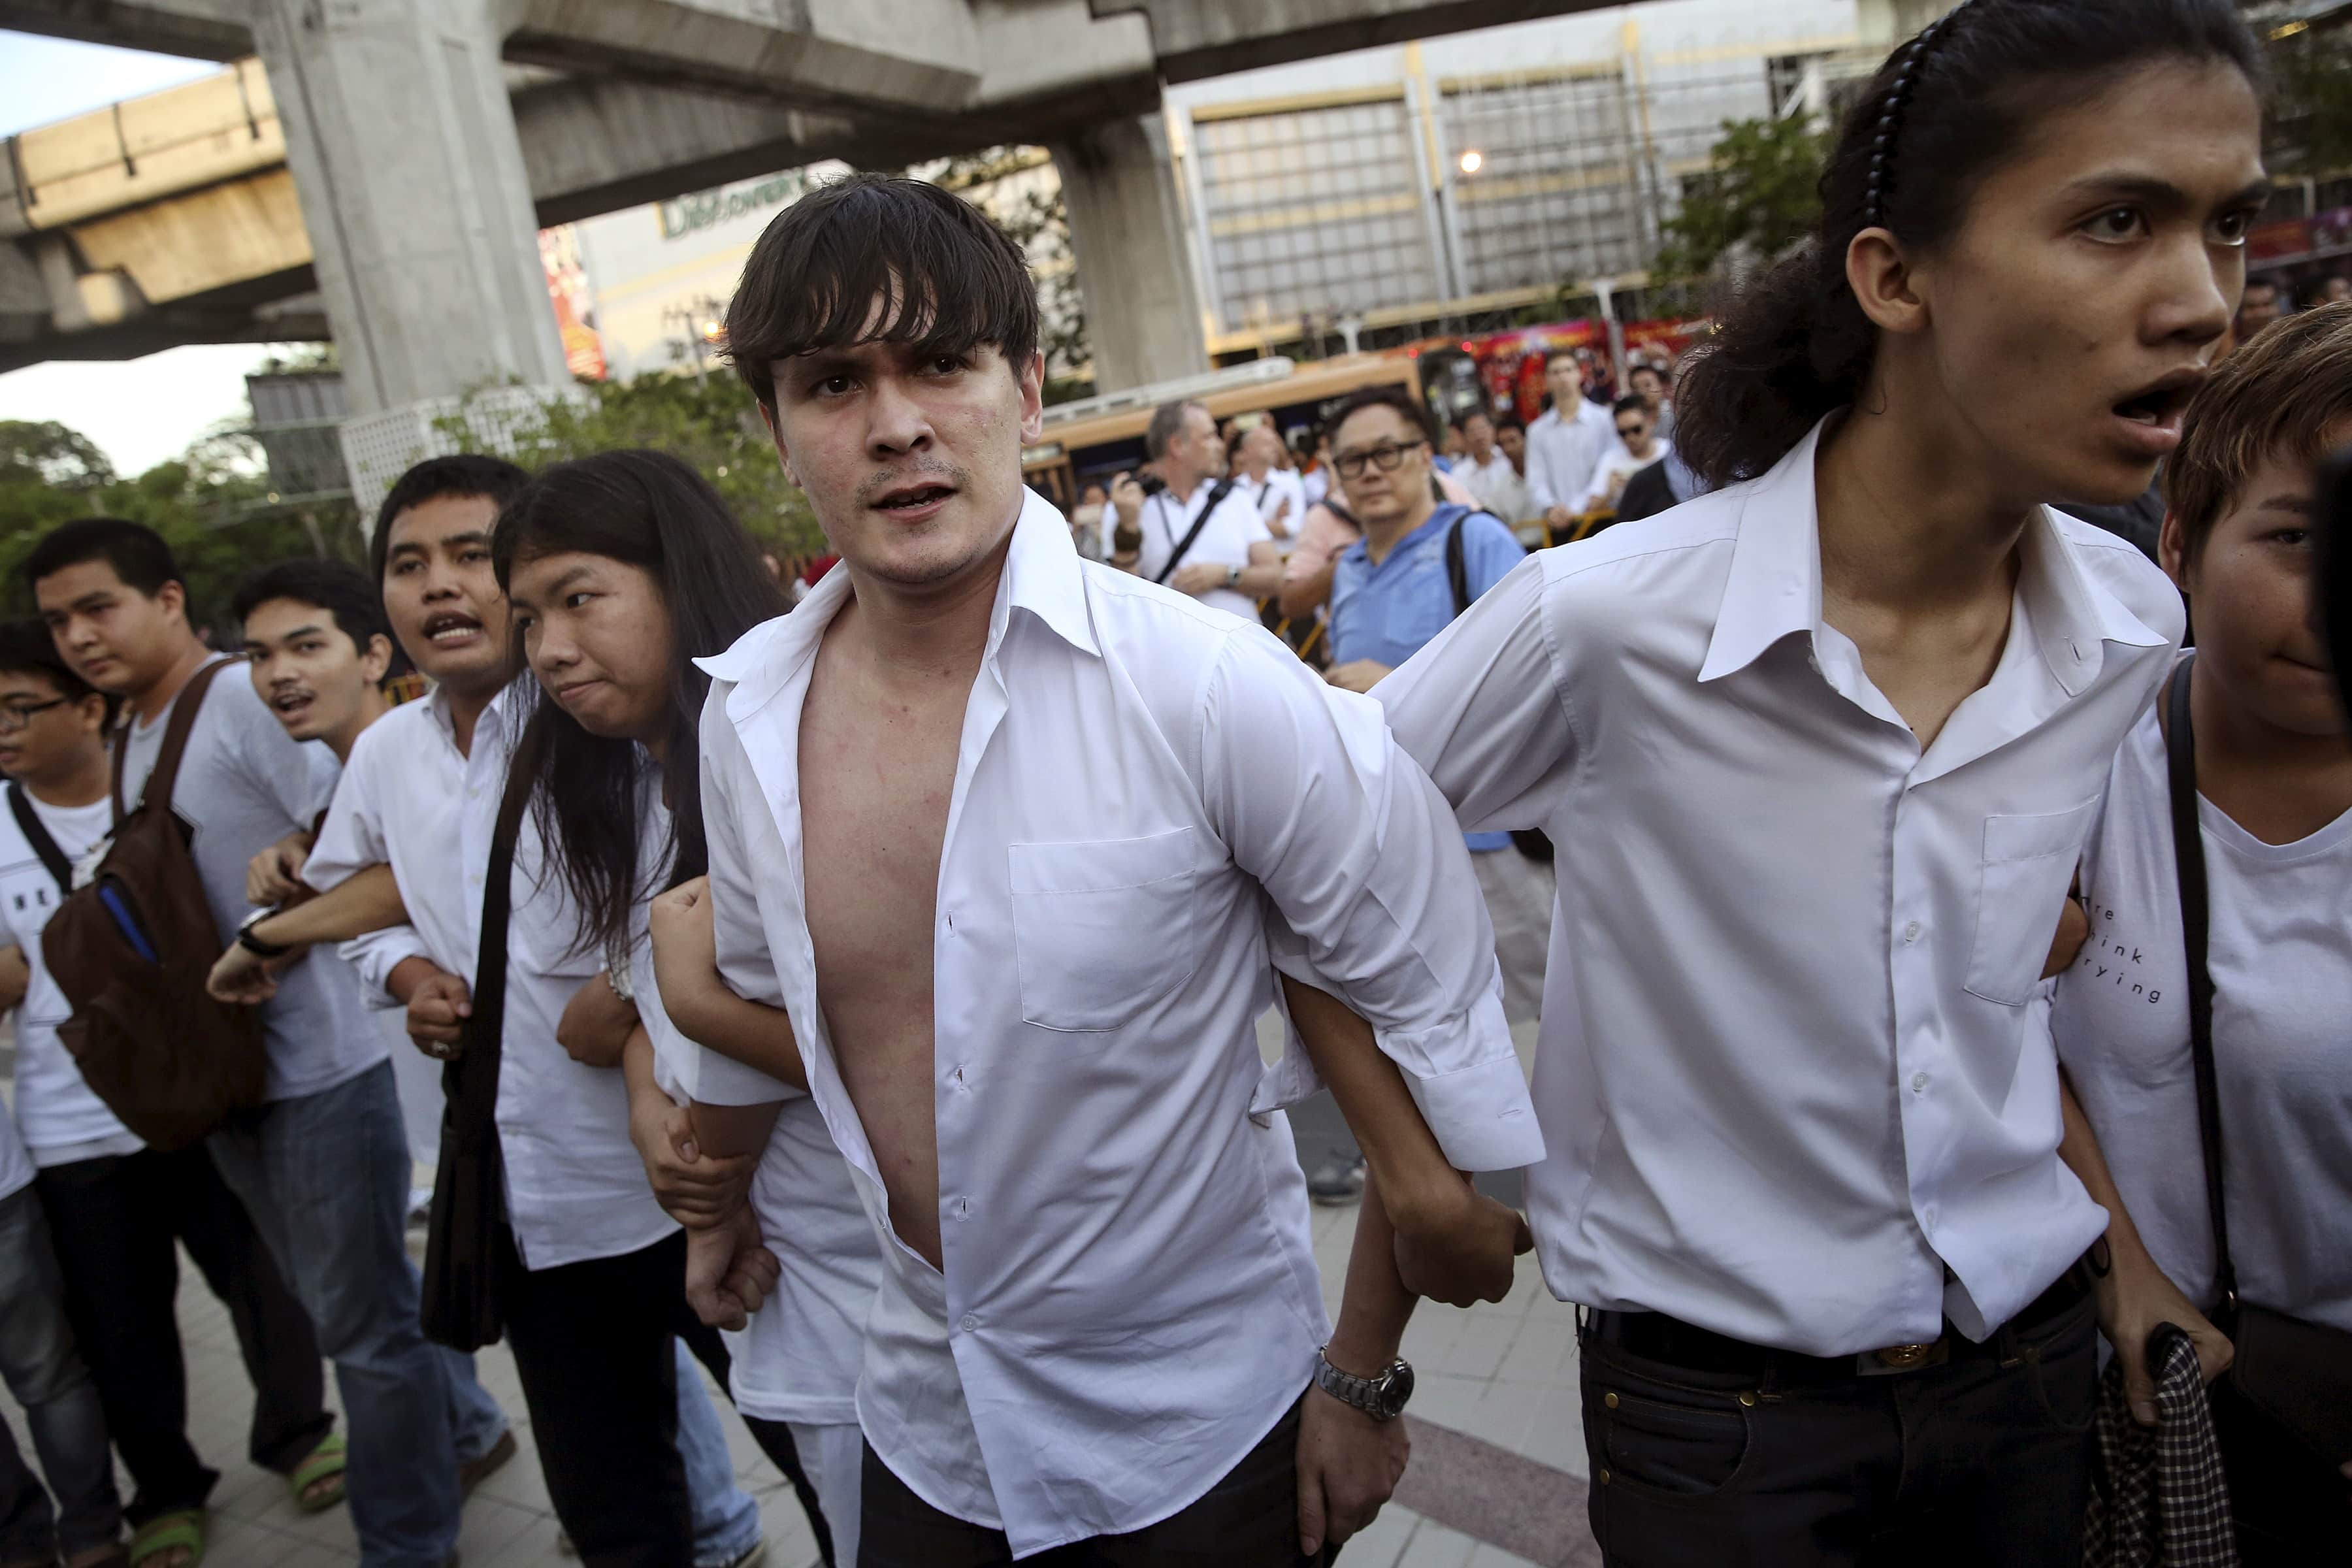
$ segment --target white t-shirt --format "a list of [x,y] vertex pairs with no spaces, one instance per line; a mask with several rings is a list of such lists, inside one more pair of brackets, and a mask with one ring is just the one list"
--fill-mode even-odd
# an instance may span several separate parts
[[[5,940],[22,950],[30,971],[27,994],[12,1016],[16,1043],[15,1115],[24,1141],[40,1165],[135,1151],[143,1145],[93,1093],[56,1032],[72,1011],[45,962],[40,935],[62,900],[57,882],[24,833],[12,810],[0,809],[0,922],[5,926]],[[104,799],[79,808],[50,805],[26,793],[26,801],[70,865],[78,862],[111,829],[111,803]]]
[[[726,1334],[732,1359],[730,1391],[737,1407],[749,1417],[817,1425],[854,1424],[867,1317],[880,1280],[882,1262],[876,1236],[849,1171],[813,1098],[786,1089],[788,1094],[754,1176],[750,1197],[766,1243],[781,1265],[778,1285],[741,1332]],[[645,905],[641,904],[629,977],[642,1021],[655,1047],[657,1084],[681,1103],[689,1099],[703,1054],[675,1028],[660,1003]]]
[[[2215,988],[2213,1024],[2231,1251],[2244,1300],[2352,1331],[2352,813],[2293,845],[2266,845],[2200,798],[2210,904],[2209,964]],[[2155,1260],[2192,1301],[2213,1301],[2215,1267],[2199,1130],[2165,744],[2152,707],[2121,746],[2082,864],[2093,933],[2076,963],[2057,981],[2049,1014],[2056,1046],[2126,1205]]]
[[[192,730],[173,793],[173,808],[194,827],[192,848],[225,948],[252,910],[245,896],[247,868],[254,855],[296,830],[307,831],[333,794],[341,766],[322,742],[295,742],[256,694],[247,672],[240,666],[215,676]],[[317,1094],[356,1077],[387,1058],[387,1042],[362,1004],[359,978],[335,951],[319,946],[278,976],[277,994],[262,1006],[268,1058],[265,1100],[273,1101]],[[126,805],[135,801],[152,770],[168,724],[169,710],[147,724],[132,724],[115,742],[125,746],[123,787]]]
[[1581,508],[1587,510],[1612,501],[1612,481],[1621,475],[1628,477],[1664,458],[1672,449],[1670,444],[1662,438],[1654,438],[1648,457],[1635,458],[1622,439],[1614,439],[1603,452],[1582,497]]
[[13,1120],[0,1115],[0,1200],[5,1200],[25,1188],[33,1181],[35,1172]]
[[[1199,563],[1246,567],[1251,545],[1272,538],[1244,484],[1237,480],[1181,558],[1177,569]],[[1156,581],[1219,481],[1204,479],[1189,500],[1181,503],[1166,490],[1147,499],[1139,520],[1142,539],[1138,574]],[[1201,603],[1252,621],[1259,618],[1255,601],[1233,589],[1218,588],[1195,596]],[[1171,584],[1176,572],[1168,573]]]

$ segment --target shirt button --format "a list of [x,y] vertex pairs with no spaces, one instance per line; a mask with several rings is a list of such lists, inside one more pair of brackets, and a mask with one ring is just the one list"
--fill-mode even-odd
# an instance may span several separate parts
[[1922,925],[1916,921],[1908,923],[1904,929],[1903,939],[1906,944],[1916,943],[1922,932]]
[[1911,1087],[1915,1092],[1924,1093],[1929,1081],[1928,1077],[1925,1072],[1918,1072],[1914,1075],[1911,1080]]
[[979,1326],[979,1320],[975,1314],[966,1314],[961,1318],[960,1326],[963,1332],[970,1333],[976,1331]]
[[1923,1230],[1931,1231],[1936,1227],[1937,1221],[1937,1209],[1931,1205],[1921,1212],[1920,1219]]

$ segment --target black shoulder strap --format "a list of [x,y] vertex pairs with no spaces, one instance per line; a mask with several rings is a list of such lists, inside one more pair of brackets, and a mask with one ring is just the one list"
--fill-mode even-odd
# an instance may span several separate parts
[[2238,1287],[2229,1244],[2223,1183],[2223,1148],[2212,1034],[2213,986],[2208,963],[2210,913],[2206,865],[2200,814],[2190,703],[2192,656],[2178,662],[2167,689],[2167,741],[2171,814],[2187,964],[2190,1037],[2208,1205],[2216,1256],[2216,1283],[2225,1309],[2234,1306]]
[[1175,547],[1168,561],[1152,581],[1164,585],[1197,539],[1217,509],[1232,492],[1237,481],[1230,474],[1217,482],[1183,538]]
[[1449,528],[1445,550],[1445,564],[1453,598],[1454,615],[1456,619],[1466,611],[1473,601],[1468,584],[1462,532],[1464,525],[1471,514],[1465,510]]
[[1328,493],[1321,505],[1330,511],[1342,522],[1360,535],[1363,531],[1360,521],[1343,505]]
[[10,807],[21,830],[41,861],[56,881],[61,897],[72,893],[72,865],[36,812],[21,783],[12,779],[6,786]]
[[1457,618],[1468,609],[1475,598],[1468,583],[1463,530],[1467,521],[1477,516],[1487,516],[1501,523],[1501,520],[1493,513],[1478,509],[1465,509],[1450,527],[1445,548],[1445,563],[1454,603],[1454,616]]
[[[241,658],[215,658],[196,670],[175,697],[154,765],[142,789],[142,803],[151,792],[168,805],[189,736],[210,685],[225,668],[243,662]],[[110,776],[114,824],[118,828],[129,812],[122,796],[125,762],[132,721],[127,719],[117,735]]]

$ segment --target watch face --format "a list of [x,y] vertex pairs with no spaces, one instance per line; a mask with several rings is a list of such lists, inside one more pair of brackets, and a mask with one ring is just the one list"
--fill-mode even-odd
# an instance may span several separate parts
[[1402,1412],[1414,1390],[1414,1373],[1409,1363],[1398,1361],[1381,1382],[1378,1396],[1379,1403],[1391,1415]]

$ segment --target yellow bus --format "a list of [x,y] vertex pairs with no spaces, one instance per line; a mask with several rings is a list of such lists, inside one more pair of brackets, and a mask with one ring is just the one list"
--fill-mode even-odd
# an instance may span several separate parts
[[1076,505],[1085,485],[1139,468],[1145,460],[1143,436],[1156,408],[1176,399],[1201,403],[1221,423],[1230,416],[1268,412],[1286,438],[1297,428],[1318,426],[1330,406],[1366,385],[1398,385],[1418,399],[1423,393],[1417,361],[1412,357],[1366,353],[1300,363],[1283,358],[1262,359],[1216,372],[1048,407],[1041,441],[1023,452],[1025,481],[1066,513]]

